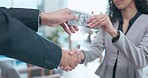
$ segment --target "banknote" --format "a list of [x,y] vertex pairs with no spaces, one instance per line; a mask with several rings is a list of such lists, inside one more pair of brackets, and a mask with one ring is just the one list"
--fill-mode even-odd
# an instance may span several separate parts
[[84,12],[75,10],[71,10],[71,14],[75,15],[77,18],[77,20],[70,20],[68,21],[68,25],[76,26],[89,27],[87,25],[87,21],[91,15],[91,14]]

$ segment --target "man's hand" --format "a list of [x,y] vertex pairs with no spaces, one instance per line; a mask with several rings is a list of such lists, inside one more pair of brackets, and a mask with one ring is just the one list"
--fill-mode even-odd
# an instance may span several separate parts
[[[77,57],[77,62],[78,64],[81,63],[82,60],[84,60],[84,52],[83,54],[82,50],[78,49],[74,49],[74,50],[69,51],[69,53],[71,56],[72,57],[76,55]],[[62,70],[69,71],[70,71],[75,68],[72,67],[67,65],[68,66],[61,66],[63,65],[60,66]]]
[[[73,69],[79,64],[81,60],[80,60],[78,55],[76,54],[69,55],[71,54],[69,54],[70,50],[62,49],[62,57],[60,65],[59,65],[61,68],[62,69],[68,66],[69,67],[72,69]],[[73,52],[72,51],[72,53],[73,53]]]
[[49,13],[41,13],[41,23],[44,25],[46,25],[54,27],[60,25],[61,25],[61,26],[69,35],[71,32],[74,33],[79,30],[78,27],[74,26],[68,26],[67,23],[68,20],[76,20],[77,18],[73,15],[71,13],[70,9],[67,8],[53,12]]

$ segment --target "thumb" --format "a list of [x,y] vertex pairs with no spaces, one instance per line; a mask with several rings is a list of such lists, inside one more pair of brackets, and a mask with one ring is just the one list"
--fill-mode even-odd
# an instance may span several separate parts
[[71,20],[77,20],[78,18],[74,15],[70,14],[72,15],[68,15],[68,19]]

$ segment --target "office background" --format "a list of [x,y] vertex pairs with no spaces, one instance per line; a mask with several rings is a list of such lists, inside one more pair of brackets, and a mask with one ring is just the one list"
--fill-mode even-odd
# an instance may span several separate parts
[[[45,12],[50,12],[58,10],[64,8],[69,8],[73,10],[78,10],[86,12],[92,14],[99,14],[100,12],[105,13],[106,11],[107,4],[107,0],[0,0],[0,6],[10,8],[10,7],[17,8],[26,8],[39,9]],[[50,74],[46,73],[48,71],[51,75],[57,74],[51,78],[58,78],[56,77],[63,78],[100,78],[94,74],[95,71],[101,62],[102,58],[103,59],[104,53],[103,53],[101,58],[99,58],[92,62],[87,64],[78,65],[73,71],[67,72],[60,70],[60,68],[52,71],[45,70],[41,68],[37,68],[35,67],[15,59],[4,57],[6,56],[0,56],[0,61],[6,61],[10,63],[16,70],[20,72],[20,74],[21,78],[43,78],[43,76],[47,76]],[[48,39],[52,40],[61,46],[67,48],[80,48],[84,49],[88,47],[86,46],[89,45],[95,36],[97,31],[98,30],[94,30],[86,28],[79,27],[80,29],[80,31],[74,34],[70,35],[66,34],[62,29],[63,28],[58,27],[52,28],[54,27],[46,27],[42,26],[44,27],[40,27],[38,32],[37,33],[44,37],[48,38]],[[148,68],[145,68],[145,74],[147,74],[148,76]],[[34,73],[30,73],[30,72],[37,71],[37,69],[39,73],[35,72],[34,75],[29,75],[32,74]],[[27,67],[32,67],[33,69],[28,71],[27,69],[29,68]],[[27,70],[26,73],[24,70],[26,69]]]

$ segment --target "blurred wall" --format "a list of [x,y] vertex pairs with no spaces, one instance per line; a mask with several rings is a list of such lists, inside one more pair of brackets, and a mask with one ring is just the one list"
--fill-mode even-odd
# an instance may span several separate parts
[[20,8],[30,8],[37,9],[37,0],[0,0],[0,7],[4,7],[11,8],[9,7]]
[[45,13],[46,12],[50,12],[54,11],[67,7],[68,0],[67,2],[67,0],[44,0],[43,4],[44,8]]

